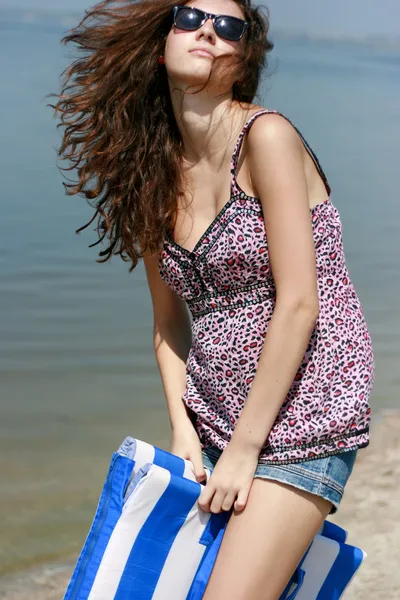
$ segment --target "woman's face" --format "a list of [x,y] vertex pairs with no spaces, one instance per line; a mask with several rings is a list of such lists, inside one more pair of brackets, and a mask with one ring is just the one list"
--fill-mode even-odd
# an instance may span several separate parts
[[[194,31],[185,31],[177,28],[173,25],[166,39],[164,57],[168,78],[173,86],[183,90],[188,86],[204,85],[207,80],[214,61],[215,56],[224,56],[216,64],[214,70],[220,72],[207,85],[217,88],[216,91],[221,92],[221,76],[225,67],[232,63],[232,57],[239,52],[245,39],[245,35],[238,41],[228,41],[221,38],[215,32],[212,20],[208,19],[200,28]],[[208,13],[228,15],[244,19],[244,15],[239,5],[232,0],[189,0],[185,5],[201,9]],[[235,79],[224,77],[223,86],[225,90],[231,88]],[[192,50],[199,47],[208,50],[213,56],[205,56]]]

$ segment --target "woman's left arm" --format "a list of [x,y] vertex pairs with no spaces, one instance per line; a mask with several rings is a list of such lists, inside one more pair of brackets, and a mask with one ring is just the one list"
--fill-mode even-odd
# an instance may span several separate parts
[[268,328],[256,373],[247,399],[232,436],[231,443],[260,451],[266,440],[302,361],[318,316],[319,310],[315,251],[303,157],[303,145],[298,134],[290,123],[279,115],[269,114],[264,120],[260,118],[255,121],[248,133],[248,157],[251,179],[262,203],[271,269],[276,287],[276,304]]
[[276,300],[273,314],[269,322],[256,373],[239,419],[236,424],[229,443],[220,457],[206,486],[199,498],[199,504],[202,509],[217,512],[230,509],[233,503],[235,509],[240,511],[245,507],[262,447],[265,443],[279,411],[288,393],[303,358],[318,317],[319,311],[315,250],[303,158],[302,142],[292,125],[281,116],[269,113],[267,118],[258,118],[253,124],[248,134],[247,152],[251,179],[262,203],[267,238],[270,263],[276,289]]

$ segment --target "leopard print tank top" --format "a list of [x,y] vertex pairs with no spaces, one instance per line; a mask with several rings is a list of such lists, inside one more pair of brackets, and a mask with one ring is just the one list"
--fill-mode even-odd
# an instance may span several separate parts
[[195,426],[203,448],[213,446],[223,451],[228,444],[247,397],[256,372],[268,325],[274,310],[276,295],[268,254],[268,246],[260,198],[247,196],[237,183],[235,173],[243,137],[257,117],[266,113],[276,113],[289,121],[296,130],[315,164],[326,186],[327,199],[310,210],[316,256],[319,303],[319,315],[307,348],[291,387],[260,453],[259,462],[267,464],[286,464],[319,458],[367,446],[369,442],[370,409],[369,400],[374,378],[374,358],[371,339],[361,306],[346,265],[342,239],[342,225],[339,212],[332,202],[330,187],[318,159],[299,131],[287,117],[278,111],[264,109],[253,114],[243,127],[236,143],[231,162],[231,196],[191,251],[178,245],[167,232],[158,262],[160,274],[165,283],[185,301],[191,314],[192,330],[192,343],[186,364],[186,387],[182,399],[195,416]]

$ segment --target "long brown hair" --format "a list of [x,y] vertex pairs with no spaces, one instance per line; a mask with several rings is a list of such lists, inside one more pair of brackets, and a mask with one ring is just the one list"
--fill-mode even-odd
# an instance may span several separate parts
[[[105,0],[86,12],[84,18],[61,39],[64,44],[74,42],[82,54],[64,70],[60,94],[50,94],[58,98],[56,105],[49,104],[61,117],[57,127],[64,128],[58,156],[69,161],[69,166],[60,170],[67,171],[77,169],[78,183],[63,183],[67,195],[82,194],[96,211],[90,221],[78,229],[77,234],[97,219],[96,229],[99,239],[90,248],[108,239],[110,245],[99,253],[99,262],[105,262],[114,254],[119,254],[124,261],[131,261],[130,272],[134,269],[143,251],[160,252],[166,230],[174,228],[179,196],[183,193],[182,164],[182,141],[173,112],[166,70],[156,61],[163,52],[166,38],[173,24],[171,8],[175,4],[185,4],[187,0],[142,0],[138,2],[115,0]],[[266,64],[266,55],[275,45],[267,39],[269,24],[269,10],[261,5],[252,8],[249,0],[234,0],[242,9],[249,24],[243,51],[235,65],[235,82],[232,88],[232,101],[251,103],[257,92],[262,71]]]

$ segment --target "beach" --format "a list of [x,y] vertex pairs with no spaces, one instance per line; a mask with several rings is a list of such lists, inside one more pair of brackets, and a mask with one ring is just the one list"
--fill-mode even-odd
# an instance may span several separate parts
[[[371,441],[368,447],[359,451],[353,472],[348,482],[342,502],[336,515],[332,515],[328,518],[343,527],[349,532],[348,542],[361,548],[367,553],[367,557],[344,595],[347,600],[398,600],[400,591],[400,570],[398,566],[400,558],[400,458],[400,412],[393,410],[384,410],[376,417],[371,429]],[[71,557],[71,561],[61,564],[49,565],[31,572],[0,579],[0,597],[4,600],[61,600],[75,563],[76,557]]]

